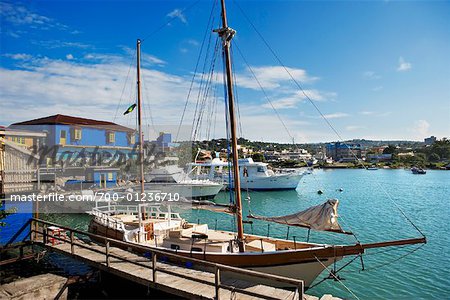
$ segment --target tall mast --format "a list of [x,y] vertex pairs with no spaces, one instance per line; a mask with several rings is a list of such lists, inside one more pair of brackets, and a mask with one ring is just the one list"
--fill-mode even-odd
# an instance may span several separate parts
[[139,142],[139,154],[140,164],[139,162],[140,170],[140,181],[141,193],[143,194],[145,189],[144,188],[144,153],[143,149],[144,139],[142,129],[142,110],[141,91],[140,68],[140,57],[141,53],[140,52],[141,40],[137,39],[137,89],[138,111],[138,120]]
[[229,110],[229,115],[231,131],[231,143],[232,149],[233,171],[235,199],[235,212],[237,220],[237,228],[239,251],[244,252],[244,238],[242,216],[242,206],[240,186],[240,180],[238,158],[237,140],[236,131],[236,122],[234,104],[234,100],[232,76],[232,68],[230,50],[231,41],[236,31],[228,27],[226,13],[225,0],[221,0],[222,12],[222,28],[215,30],[223,40],[223,49],[225,57],[225,63],[227,83],[228,104]]

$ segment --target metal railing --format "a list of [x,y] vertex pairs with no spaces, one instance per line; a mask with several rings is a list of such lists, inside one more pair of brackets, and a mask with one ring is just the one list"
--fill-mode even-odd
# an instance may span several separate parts
[[[254,278],[259,278],[292,286],[295,290],[293,297],[296,299],[303,299],[304,293],[304,281],[296,279],[249,270],[193,258],[167,252],[162,250],[151,248],[147,246],[116,240],[95,234],[79,230],[42,220],[33,218],[30,223],[31,231],[37,242],[36,236],[42,235],[42,244],[48,245],[49,238],[70,244],[70,253],[75,256],[75,246],[105,255],[104,263],[106,267],[110,267],[112,258],[143,267],[152,269],[152,279],[153,283],[157,284],[157,272],[161,272],[214,286],[215,290],[215,299],[219,299],[221,288],[255,297],[270,299],[278,299],[273,297],[262,295],[252,291],[227,285],[221,281],[221,272],[230,272]],[[170,258],[178,262],[197,264],[214,271],[214,283],[201,278],[192,277],[175,272],[168,269],[158,267],[158,257]],[[141,261],[136,261],[111,253],[111,245],[124,249],[130,249],[151,254],[151,265],[146,264]],[[104,241],[104,250],[99,250],[82,242],[75,238],[75,234],[88,237],[92,240],[100,241]],[[48,229],[49,225],[65,231],[63,237],[55,235],[49,233]]]

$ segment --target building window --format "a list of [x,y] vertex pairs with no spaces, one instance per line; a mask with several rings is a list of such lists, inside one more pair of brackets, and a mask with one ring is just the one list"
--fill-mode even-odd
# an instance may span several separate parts
[[109,172],[108,175],[108,181],[112,181],[113,179],[113,173]]
[[82,136],[82,129],[80,128],[73,128],[72,131],[72,136],[73,140],[81,140]]
[[107,131],[107,143],[115,143],[115,132],[113,132],[109,131],[108,133]]
[[129,133],[128,136],[128,141],[130,145],[134,145],[136,141],[136,137],[134,133]]
[[61,130],[60,133],[60,144],[65,145],[66,141],[66,137],[67,133],[66,130]]

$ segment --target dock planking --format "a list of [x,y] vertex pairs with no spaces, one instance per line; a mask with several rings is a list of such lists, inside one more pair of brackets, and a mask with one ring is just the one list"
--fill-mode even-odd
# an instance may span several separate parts
[[[104,255],[100,253],[105,251],[105,246],[90,242],[77,240],[77,243],[82,243],[90,249],[81,246],[75,245],[73,255],[70,243],[59,243],[55,244],[47,243],[42,245],[52,251],[75,258],[103,271],[109,272],[113,274],[149,287],[180,296],[192,299],[215,299],[215,273],[186,268],[158,261],[158,270],[155,282],[153,282],[152,271],[152,264],[151,260],[138,255],[116,247],[109,247],[110,254],[116,256],[123,258],[122,259],[111,257],[108,268]],[[261,298],[268,299],[295,299],[295,292],[279,288],[233,279],[223,279],[221,283],[252,292],[260,296],[250,296],[242,293],[237,290],[233,291],[221,288],[219,292],[220,298],[227,299],[257,299]],[[131,261],[141,263],[148,267],[138,266],[131,263]],[[313,298],[305,295],[303,299],[311,299]],[[171,274],[165,273],[169,270]]]

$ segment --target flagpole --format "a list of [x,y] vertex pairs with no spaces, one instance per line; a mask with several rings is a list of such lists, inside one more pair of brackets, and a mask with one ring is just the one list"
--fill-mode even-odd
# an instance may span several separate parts
[[[140,57],[141,53],[140,52],[141,41],[139,38],[137,41],[137,89],[138,111],[138,119],[139,141],[139,156],[140,164],[139,162],[140,170],[140,183],[141,195],[137,198],[140,200],[143,196],[145,192],[144,179],[144,154],[143,147],[144,141],[142,127],[142,112],[141,89],[140,66]],[[141,208],[139,211],[139,228],[142,229],[142,218],[141,206],[138,206]],[[139,233],[139,242],[141,238],[141,236]]]

